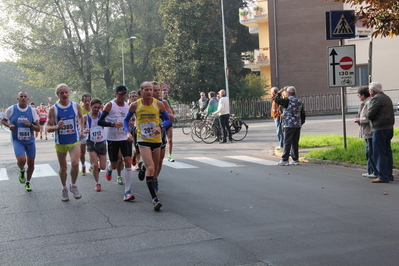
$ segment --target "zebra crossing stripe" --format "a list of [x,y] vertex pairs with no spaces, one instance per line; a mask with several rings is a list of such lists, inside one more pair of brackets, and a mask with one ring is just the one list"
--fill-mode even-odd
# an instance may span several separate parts
[[248,162],[253,163],[264,165],[276,165],[276,162],[274,161],[267,160],[254,157],[248,156],[225,156],[225,157],[238,160],[244,161]]
[[0,168],[0,181],[9,180],[7,173],[6,168]]
[[200,168],[198,167],[193,165],[187,164],[180,162],[177,161],[173,162],[169,162],[168,159],[164,158],[163,161],[163,165],[165,165],[169,167],[171,167],[175,169],[185,169]]
[[186,159],[194,160],[199,162],[208,164],[219,167],[242,167],[243,165],[227,162],[221,160],[205,157],[189,157]]
[[58,175],[49,164],[37,164],[39,165],[35,165],[35,169],[32,175],[32,178],[46,177],[49,176],[56,176]]

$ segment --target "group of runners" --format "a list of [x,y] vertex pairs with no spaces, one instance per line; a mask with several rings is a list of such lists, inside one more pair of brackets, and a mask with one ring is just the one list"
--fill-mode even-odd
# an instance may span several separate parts
[[[76,200],[82,197],[76,185],[79,173],[79,164],[82,163],[82,175],[86,174],[85,158],[87,149],[90,160],[90,171],[93,175],[95,183],[95,191],[101,191],[99,174],[101,170],[106,170],[105,179],[112,181],[113,170],[117,170],[118,174],[117,182],[125,187],[123,201],[133,201],[135,197],[131,190],[131,186],[133,174],[133,167],[138,161],[138,176],[141,181],[145,179],[152,201],[154,210],[158,211],[163,206],[156,195],[159,191],[158,178],[161,169],[166,147],[167,131],[172,131],[173,112],[168,102],[160,97],[160,87],[158,83],[145,81],[141,84],[139,92],[132,92],[127,102],[127,89],[124,85],[120,85],[115,88],[115,98],[104,105],[100,99],[91,99],[89,94],[83,94],[81,104],[70,101],[70,88],[65,84],[59,84],[54,92],[59,99],[49,110],[47,121],[47,132],[54,133],[55,147],[59,165],[59,174],[62,186],[61,201],[69,201],[69,191]],[[1,121],[3,125],[10,128],[14,149],[19,169],[19,182],[24,183],[27,191],[31,191],[31,181],[36,153],[35,139],[33,134],[40,131],[40,118],[36,110],[28,105],[29,98],[26,92],[20,92],[17,99],[18,103],[7,109]],[[67,185],[67,157],[69,153],[71,167],[69,189]],[[169,153],[169,161],[173,161],[170,148]],[[110,163],[107,167],[107,150]],[[123,166],[125,170],[122,178],[121,173]]]

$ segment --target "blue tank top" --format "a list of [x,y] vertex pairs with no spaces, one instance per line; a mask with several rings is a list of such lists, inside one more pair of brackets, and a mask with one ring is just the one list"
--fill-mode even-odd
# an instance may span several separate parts
[[54,104],[55,110],[55,125],[62,119],[64,122],[64,126],[56,131],[55,132],[55,144],[72,144],[80,140],[79,131],[77,125],[77,118],[78,112],[76,107],[76,103],[70,101],[68,106],[64,106],[58,103]]
[[27,107],[26,111],[20,111],[17,105],[14,105],[13,109],[13,113],[11,117],[10,118],[10,124],[12,124],[16,126],[16,127],[12,132],[12,136],[13,140],[17,140],[25,142],[27,144],[33,143],[34,139],[33,130],[29,127],[24,124],[24,120],[26,119],[31,123],[35,122],[33,121],[32,110],[30,106],[27,106]]

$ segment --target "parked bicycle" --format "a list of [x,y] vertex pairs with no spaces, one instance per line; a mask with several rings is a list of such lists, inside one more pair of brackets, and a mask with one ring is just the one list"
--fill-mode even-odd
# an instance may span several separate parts
[[193,127],[194,126],[196,121],[201,120],[205,117],[203,112],[198,113],[196,110],[191,110],[191,116],[190,114],[191,119],[183,123],[182,128],[182,130],[183,134],[187,135],[191,134]]
[[[200,132],[200,137],[203,142],[209,144],[213,143],[218,140],[220,141],[223,139],[222,135],[222,131],[219,119],[213,119],[208,119],[206,123],[201,127]],[[233,141],[241,141],[247,136],[248,132],[248,126],[245,122],[240,119],[234,117],[234,115],[230,115],[229,124],[231,131]]]

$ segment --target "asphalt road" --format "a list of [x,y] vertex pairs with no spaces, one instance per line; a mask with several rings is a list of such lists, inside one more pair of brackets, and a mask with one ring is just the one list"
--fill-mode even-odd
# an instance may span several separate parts
[[[135,202],[122,202],[124,188],[113,181],[105,181],[104,173],[99,174],[104,190],[98,193],[94,191],[94,182],[91,175],[78,177],[78,186],[84,198],[65,203],[60,201],[61,187],[58,175],[43,175],[32,180],[33,192],[26,192],[17,179],[18,172],[8,132],[0,128],[0,173],[10,179],[0,180],[0,265],[236,265],[397,265],[399,230],[397,226],[399,207],[395,204],[399,199],[399,181],[386,184],[372,184],[369,179],[361,176],[363,169],[329,165],[307,164],[284,167],[274,165],[280,159],[272,155],[277,144],[273,121],[262,122],[250,122],[249,134],[244,141],[231,144],[197,144],[175,128],[174,163],[165,162],[160,178],[160,198],[164,206],[160,212],[153,212],[148,191],[144,183],[135,178],[131,190],[136,196]],[[342,121],[338,116],[307,119],[301,134],[342,134]],[[39,169],[44,169],[44,164],[56,173],[58,169],[53,142],[49,141],[37,141],[38,154],[36,160]],[[347,135],[357,135],[357,125],[353,124],[353,117],[348,117]]]

